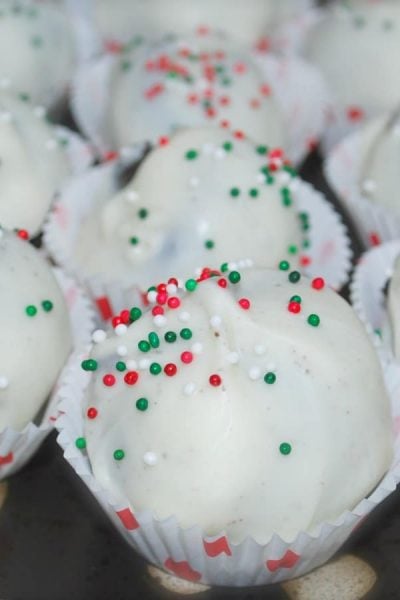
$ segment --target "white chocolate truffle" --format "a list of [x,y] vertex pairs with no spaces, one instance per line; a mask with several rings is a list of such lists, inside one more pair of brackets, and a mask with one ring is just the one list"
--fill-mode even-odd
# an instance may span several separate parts
[[290,169],[286,170],[283,153],[278,150],[267,153],[267,149],[220,129],[186,129],[176,134],[169,142],[154,150],[146,157],[129,184],[113,197],[104,194],[82,223],[76,242],[75,262],[85,274],[101,276],[109,280],[120,280],[124,285],[135,282],[145,289],[168,272],[187,277],[202,265],[249,259],[258,266],[276,267],[281,260],[288,259],[294,265],[298,265],[302,256],[304,239],[302,229],[307,227],[307,223],[301,220],[292,197],[291,189],[296,180]]
[[119,58],[115,60],[107,81],[109,92],[109,101],[105,116],[107,136],[113,148],[120,148],[135,142],[148,141],[156,143],[160,137],[183,127],[217,126],[225,121],[234,129],[242,131],[256,141],[263,143],[267,140],[273,146],[285,146],[284,118],[270,84],[249,52],[225,38],[211,34],[175,39],[155,44],[144,44],[140,47],[128,46]]
[[65,362],[71,349],[72,343],[68,311],[61,291],[49,266],[37,251],[27,242],[20,239],[14,234],[0,229],[0,420],[0,431],[7,427],[19,430],[34,418],[48,397]]
[[305,55],[312,63],[320,68],[330,88],[339,110],[353,124],[365,117],[375,116],[395,108],[399,101],[400,79],[400,65],[398,61],[400,54],[400,7],[398,2],[383,1],[372,3],[362,2],[341,6],[332,6],[319,24],[312,30],[305,49]]
[[35,107],[19,99],[3,93],[0,97],[0,225],[10,229],[26,229],[32,237],[39,231],[57,190],[70,172],[69,164],[62,141],[57,135],[54,128],[46,120],[46,113],[43,107]]
[[29,98],[34,102],[49,107],[64,94],[73,71],[74,55],[74,45],[71,31],[63,14],[54,7],[46,5],[39,5],[29,1],[19,2],[12,0],[0,0],[0,89],[9,89],[13,92]]
[[134,34],[144,34],[151,37],[158,37],[166,32],[171,33],[184,34],[198,27],[210,27],[222,30],[246,44],[254,44],[270,30],[278,25],[284,20],[298,15],[312,3],[308,0],[239,0],[167,0],[113,0],[93,0],[93,19],[100,33],[106,38],[126,39]]
[[[275,532],[289,542],[300,531],[312,532],[322,522],[335,520],[347,509],[351,510],[378,484],[392,461],[392,441],[390,407],[376,354],[363,327],[349,305],[318,279],[312,281],[279,271],[253,270],[241,273],[227,272],[197,284],[196,290],[181,295],[179,308],[165,308],[166,325],[155,333],[151,310],[140,317],[136,313],[125,337],[129,356],[122,362],[117,352],[119,340],[114,334],[93,349],[90,359],[81,365],[87,370],[94,370],[87,392],[85,436],[88,452],[95,478],[121,502],[128,501],[135,511],[152,510],[161,519],[175,515],[183,528],[198,524],[210,537],[224,531],[234,544],[250,536],[265,544]],[[151,366],[141,372],[124,370],[128,359],[140,360],[145,355]],[[184,310],[191,316],[183,328],[179,317]],[[217,331],[210,322],[216,314],[222,319]],[[192,345],[202,343],[202,354],[194,354]],[[253,349],[262,343],[266,351],[261,355]],[[228,283],[225,289],[219,283],[221,276]],[[229,360],[234,351],[239,360]]]

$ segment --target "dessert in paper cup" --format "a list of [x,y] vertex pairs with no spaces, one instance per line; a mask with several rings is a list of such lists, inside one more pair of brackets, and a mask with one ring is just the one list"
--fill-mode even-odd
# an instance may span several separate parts
[[328,157],[325,166],[325,174],[330,185],[349,212],[367,247],[375,246],[382,242],[398,239],[400,235],[400,213],[399,192],[400,176],[397,168],[400,151],[400,128],[399,109],[369,122],[359,131],[347,137],[335,147]]
[[102,154],[106,155],[138,142],[158,143],[159,139],[183,127],[218,126],[222,123],[241,131],[258,142],[283,147],[293,161],[300,162],[315,145],[325,125],[327,93],[319,75],[314,68],[298,58],[279,58],[272,55],[252,53],[233,40],[209,31],[179,38],[169,36],[156,43],[147,43],[136,36],[116,53],[108,53],[98,59],[81,66],[76,75],[72,97],[74,115],[81,128]]
[[24,465],[31,457],[52,428],[58,413],[56,391],[64,367],[71,352],[88,343],[93,327],[93,310],[79,287],[58,268],[53,271],[38,251],[16,234],[0,228],[0,270],[1,274],[0,295],[1,312],[0,369],[0,479],[4,479]]
[[283,260],[311,275],[321,273],[332,287],[339,288],[346,282],[351,265],[351,253],[346,229],[337,213],[310,185],[300,180],[287,162],[282,151],[255,144],[235,132],[212,128],[180,131],[148,154],[127,183],[123,161],[112,162],[88,171],[65,187],[45,227],[44,243],[53,260],[85,284],[96,301],[105,320],[134,302],[138,291],[145,292],[152,283],[164,277],[167,271],[187,277],[203,264],[220,264],[228,256],[240,265],[249,263],[274,269]]
[[148,294],[150,306],[145,313],[133,306],[127,324],[119,324],[113,332],[95,331],[93,348],[74,357],[60,393],[59,442],[69,463],[83,480],[129,544],[152,563],[184,579],[211,585],[247,586],[271,583],[300,576],[328,560],[374,507],[395,489],[400,474],[398,437],[392,432],[399,394],[394,394],[391,409],[379,360],[363,326],[349,305],[318,277],[311,280],[292,270],[231,270],[226,263],[218,269],[204,269],[200,276],[183,282],[169,279]]

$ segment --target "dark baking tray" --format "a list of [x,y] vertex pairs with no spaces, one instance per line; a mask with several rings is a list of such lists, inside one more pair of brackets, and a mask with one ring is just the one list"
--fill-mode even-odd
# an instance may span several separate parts
[[[161,589],[147,574],[145,561],[132,550],[114,529],[103,512],[63,458],[54,432],[47,440],[34,458],[21,472],[10,478],[8,496],[0,515],[0,600],[146,600],[177,597]],[[379,580],[367,598],[374,600],[400,599],[400,571],[398,565],[400,558],[400,490],[381,504],[353,536],[341,552],[350,552],[367,561],[375,570]],[[282,588],[276,585],[267,587],[234,589],[230,588],[215,588],[198,596],[199,600],[278,600],[288,598]],[[303,164],[302,176],[328,195],[329,199],[337,205],[336,200],[328,189],[322,175],[321,161],[317,152]],[[355,231],[347,215],[343,215],[350,229],[356,259],[362,249]]]

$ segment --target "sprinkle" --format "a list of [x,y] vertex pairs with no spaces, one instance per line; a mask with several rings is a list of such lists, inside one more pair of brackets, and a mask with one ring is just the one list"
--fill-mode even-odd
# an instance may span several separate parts
[[182,353],[180,357],[182,362],[185,364],[190,364],[193,360],[193,356],[192,352],[186,351]]
[[213,249],[215,245],[215,242],[212,240],[206,240],[204,244],[205,248],[208,249]]
[[147,410],[148,408],[149,403],[147,399],[145,398],[139,398],[136,402],[136,407],[138,410],[143,412]]
[[160,341],[158,336],[157,333],[154,332],[150,332],[148,336],[148,339],[150,344],[152,348],[158,348],[160,345]]
[[159,314],[154,317],[153,322],[155,326],[160,328],[164,326],[167,322],[167,320],[164,315]]
[[180,321],[185,322],[189,321],[190,319],[190,313],[186,311],[183,311],[178,317]]
[[125,371],[127,367],[126,368],[126,364],[122,361],[118,361],[115,366],[116,366],[116,369],[121,372]]
[[176,333],[172,331],[169,331],[165,333],[164,338],[167,343],[173,343],[176,341],[177,337]]
[[215,329],[219,329],[222,323],[222,320],[220,316],[219,315],[215,315],[211,317],[210,322],[211,327],[212,327]]
[[149,342],[145,340],[141,340],[138,344],[138,347],[140,351],[145,353],[146,352],[150,351],[150,349],[151,347]]
[[32,317],[36,315],[37,313],[37,308],[33,305],[28,305],[25,310],[27,316]]
[[295,301],[291,301],[288,305],[288,311],[294,314],[296,314],[300,313],[301,309],[301,305],[300,303]]
[[130,238],[130,241],[129,239],[131,245],[136,245],[140,242],[139,241],[138,237],[134,236]]
[[254,198],[258,197],[259,193],[258,189],[254,188],[253,188],[249,190],[249,196],[253,198]]
[[146,452],[143,457],[143,460],[146,465],[150,466],[154,466],[158,463],[158,459],[157,455],[153,452]]
[[228,276],[229,281],[233,284],[236,284],[240,282],[241,276],[239,272],[234,270],[235,271],[231,271]]
[[138,365],[137,364],[136,360],[132,359],[126,361],[126,366],[129,371],[133,371],[136,370]]
[[254,349],[255,354],[260,356],[265,354],[266,350],[265,346],[259,344],[255,346]]
[[310,314],[307,320],[307,321],[310,325],[314,327],[318,327],[320,323],[320,318],[318,315],[314,314]]
[[84,360],[81,364],[82,369],[86,371],[96,371],[98,367],[98,364],[96,360],[92,359],[86,359],[88,360]]
[[183,391],[185,395],[189,396],[193,395],[196,389],[196,385],[192,382],[188,383],[184,386]]
[[236,187],[234,187],[230,189],[230,193],[231,197],[238,197],[240,194],[240,189]]
[[116,461],[118,461],[122,460],[125,456],[125,452],[121,449],[118,449],[114,451],[113,456]]
[[256,380],[260,378],[261,374],[259,367],[255,366],[254,366],[249,369],[248,374],[250,379],[255,381]]
[[169,298],[167,303],[169,308],[174,309],[175,309],[179,308],[181,303],[179,298],[175,296]]
[[196,289],[197,285],[197,283],[194,279],[190,279],[185,282],[185,287],[187,291],[192,292]]
[[43,300],[41,304],[44,311],[47,312],[51,312],[53,308],[53,303],[49,300]]
[[265,383],[270,384],[274,384],[276,381],[276,376],[273,372],[269,372],[265,374],[264,379]]
[[284,442],[280,444],[279,449],[280,453],[285,456],[290,454],[292,450],[291,444]]
[[125,345],[121,345],[117,347],[116,351],[118,355],[118,356],[123,357],[127,355],[128,353],[128,349]]
[[116,379],[114,375],[112,374],[106,374],[105,376],[104,374],[103,381],[104,385],[108,387],[112,387],[116,382]]
[[98,413],[97,409],[94,407],[90,407],[87,411],[87,417],[90,419],[94,419],[97,417]]
[[325,282],[323,278],[321,277],[317,277],[312,280],[312,287],[316,290],[322,290],[325,286]]
[[300,273],[297,271],[293,271],[289,273],[288,278],[291,283],[296,283],[300,281],[301,277]]
[[239,354],[236,352],[230,352],[226,357],[227,361],[231,364],[237,364],[239,360]]
[[195,188],[199,186],[200,181],[198,177],[195,176],[191,176],[189,180],[189,186],[193,188]]
[[177,372],[177,368],[175,364],[173,363],[167,363],[164,368],[164,372],[167,376],[171,377],[175,375]]
[[194,354],[201,354],[203,350],[203,345],[199,342],[197,342],[192,345],[191,349]]
[[86,441],[84,437],[80,437],[75,440],[75,445],[78,449],[82,450],[86,448]]
[[185,340],[188,340],[192,338],[192,331],[188,328],[183,328],[180,332],[180,337]]
[[246,310],[250,309],[251,304],[249,300],[247,298],[243,298],[239,300],[238,303],[241,307],[242,309]]
[[217,374],[212,374],[209,378],[209,382],[213,387],[217,387],[221,385],[222,381],[221,377]]
[[114,330],[116,335],[120,337],[126,334],[128,329],[126,325],[122,323],[121,323],[117,325]]
[[166,290],[168,294],[176,294],[176,293],[178,289],[176,284],[174,283],[168,283]]
[[152,362],[148,359],[143,359],[139,360],[139,369],[144,370],[148,369],[151,363]]
[[150,290],[147,295],[147,298],[150,303],[152,303],[156,301],[157,297],[157,292],[154,290]]
[[289,270],[290,266],[289,262],[284,260],[279,263],[279,269],[283,271],[285,271]]
[[101,343],[106,339],[107,335],[105,331],[101,329],[98,329],[94,331],[92,335],[92,341],[95,343]]
[[185,157],[188,160],[192,160],[196,159],[198,155],[197,151],[192,149],[192,150],[187,151]]
[[300,303],[301,305],[302,299],[299,295],[295,295],[290,298],[290,302]]
[[128,385],[133,385],[138,381],[139,375],[136,371],[129,371],[125,374],[124,379],[125,383]]
[[150,368],[149,369],[151,374],[153,375],[157,375],[161,373],[162,369],[161,365],[158,363],[155,362],[150,364]]
[[6,390],[9,384],[9,380],[4,376],[0,376],[0,390]]

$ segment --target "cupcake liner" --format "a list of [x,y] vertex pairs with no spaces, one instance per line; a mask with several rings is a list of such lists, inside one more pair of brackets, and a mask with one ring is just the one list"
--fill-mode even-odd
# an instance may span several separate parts
[[[316,69],[298,57],[275,57],[269,54],[265,55],[254,53],[253,58],[267,78],[269,84],[276,95],[285,121],[285,131],[289,138],[286,150],[292,161],[299,162],[316,146],[324,130],[329,103],[329,96],[325,85]],[[112,71],[115,63],[119,58],[115,55],[107,54],[98,59],[83,65],[78,70],[73,83],[72,96],[72,109],[76,120],[82,130],[104,156],[119,149],[112,147],[110,132],[107,129],[105,117],[109,103]],[[141,140],[154,143],[158,140]]]
[[69,162],[72,175],[77,175],[83,172],[93,164],[95,156],[94,155],[94,151],[90,144],[83,139],[80,135],[64,126],[55,126],[55,136],[61,141],[65,142],[65,152]]
[[[387,322],[386,301],[384,293],[384,289],[388,279],[392,276],[395,259],[400,255],[400,240],[395,240],[370,250],[363,255],[354,273],[350,288],[350,296],[351,302],[358,316],[365,326],[379,352],[381,358],[385,364],[395,361],[393,353],[389,328],[386,326]],[[397,366],[400,374],[400,365]]]
[[[110,281],[100,276],[88,277],[80,266],[74,260],[74,251],[75,243],[83,218],[94,211],[99,198],[99,192],[112,194],[115,190],[114,176],[120,163],[116,161],[91,169],[81,176],[70,180],[69,184],[64,187],[44,228],[44,243],[48,252],[55,262],[80,281],[86,288],[98,307],[101,319],[107,320],[120,311],[141,301],[139,292],[135,288],[134,276],[129,285],[116,281]],[[303,270],[309,276],[323,276],[331,287],[338,289],[347,282],[351,266],[352,253],[347,230],[340,216],[321,194],[308,183],[299,180],[293,195],[299,210],[309,212],[311,225],[309,236],[311,243],[308,251],[310,262]],[[139,156],[145,147],[139,146],[134,149]]]
[[377,119],[370,124],[367,130],[357,132],[347,137],[335,147],[329,155],[324,166],[324,172],[329,184],[350,214],[361,235],[364,244],[368,247],[375,246],[382,242],[398,239],[400,235],[400,215],[377,203],[363,196],[360,189],[359,182],[363,157],[363,152],[369,145],[369,140],[373,138],[377,129],[382,123],[382,119]]
[[[30,459],[47,436],[52,430],[58,414],[58,394],[60,383],[63,379],[65,373],[68,372],[69,364],[67,363],[60,375],[51,394],[39,426],[31,422],[20,432],[8,427],[0,431],[0,480],[4,479],[24,466],[26,462]],[[86,345],[90,340],[94,325],[94,314],[91,304],[78,285],[61,270],[57,268],[54,273],[63,292],[69,310],[72,332],[74,350]]]
[[[397,431],[395,445],[395,457],[390,469],[369,497],[364,499],[353,509],[345,512],[333,522],[323,522],[311,533],[300,531],[291,542],[286,542],[275,534],[267,544],[261,545],[249,537],[239,544],[231,544],[224,531],[212,537],[205,536],[198,525],[184,530],[180,527],[175,516],[162,520],[157,519],[150,511],[135,512],[128,500],[118,503],[108,492],[103,489],[93,475],[86,452],[78,450],[75,444],[76,439],[84,436],[83,410],[85,391],[91,376],[80,368],[80,362],[87,354],[75,355],[75,361],[71,362],[60,393],[62,414],[55,425],[59,431],[58,442],[63,449],[65,458],[91,491],[126,541],[150,562],[184,579],[211,585],[247,586],[274,583],[301,576],[325,562],[335,553],[368,514],[393,491],[400,480],[400,439]],[[400,411],[400,378],[388,368],[385,375],[393,403],[393,418],[395,423]]]

